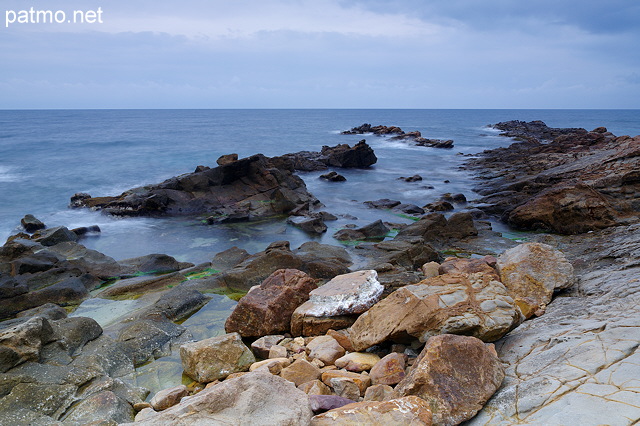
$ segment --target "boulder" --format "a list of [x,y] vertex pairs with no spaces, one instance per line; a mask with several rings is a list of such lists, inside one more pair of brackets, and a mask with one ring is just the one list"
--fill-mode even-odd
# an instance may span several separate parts
[[[297,308],[291,318],[291,332],[295,335],[302,335],[306,322],[314,322],[313,318],[336,317],[359,314],[365,311],[378,300],[383,291],[382,285],[378,282],[376,270],[365,270],[337,276],[324,285],[310,292],[309,300]],[[347,318],[347,325],[342,327],[335,323],[325,325],[334,325],[324,330],[345,328],[350,325]]]
[[[298,386],[299,389],[303,390],[306,394],[311,395],[331,395],[331,389],[320,380],[315,378],[314,380],[306,382]],[[317,412],[312,401],[310,400],[313,412]]]
[[327,227],[322,217],[320,216],[294,216],[287,219],[287,223],[288,223],[308,233],[313,234],[321,234],[327,231]]
[[413,395],[388,401],[366,401],[349,404],[318,415],[312,418],[310,425],[315,426],[342,424],[361,424],[382,426],[387,425],[423,425],[428,426],[432,425],[432,414],[428,403],[420,398],[414,396]]
[[327,165],[329,166],[345,168],[365,168],[369,167],[377,162],[377,158],[372,148],[367,144],[365,140],[362,140],[352,147],[346,144],[338,145],[333,147],[323,146],[321,152],[322,155],[327,157]]
[[489,265],[487,258],[479,258],[481,259],[473,258],[458,258],[452,257],[447,259],[438,267],[438,274],[457,273],[464,273],[469,274],[481,272],[490,276],[497,281],[500,281],[500,277],[495,268]]
[[128,422],[134,417],[134,411],[132,406],[126,401],[110,390],[105,390],[94,394],[75,405],[70,409],[64,420],[64,424],[77,425],[91,424],[99,419],[106,424],[118,424]]
[[498,358],[494,348],[473,337],[445,334],[430,338],[408,374],[396,387],[396,391],[403,396],[416,396],[424,400],[433,413],[433,423],[440,425],[456,425],[473,417],[500,386],[505,375],[503,366]]
[[30,214],[26,214],[21,220],[21,224],[28,233],[32,233],[41,229],[46,228],[45,224]]
[[287,367],[291,364],[291,360],[285,356],[286,357],[274,358],[256,362],[252,364],[249,368],[249,372],[260,371],[268,372],[272,374],[278,375],[281,373],[282,369]]
[[425,342],[431,336],[443,333],[452,333],[476,336],[486,341],[495,341],[521,323],[523,319],[519,310],[503,284],[494,280],[492,276],[481,273],[473,274],[446,274],[424,280],[415,285],[409,285],[399,289],[378,303],[358,318],[351,328],[350,337],[355,349],[362,350],[387,340],[406,341],[408,335]]
[[399,353],[390,353],[384,357],[371,368],[370,375],[373,385],[388,385],[393,386],[400,382],[405,376],[405,368],[407,359],[407,355]]
[[304,359],[299,359],[287,367],[282,369],[280,376],[285,379],[294,383],[297,387],[303,384],[320,378],[322,374],[321,370],[315,365]]
[[11,368],[26,361],[39,361],[40,357],[40,351],[44,345],[54,340],[54,335],[53,330],[48,320],[41,317],[34,317],[22,323],[4,330],[0,334],[0,372],[4,373]]
[[340,241],[378,240],[383,240],[390,231],[390,229],[380,220],[379,220],[359,228],[353,229],[346,228],[338,231],[334,234],[334,238]]
[[119,261],[120,264],[129,269],[131,274],[140,273],[152,273],[156,274],[174,272],[182,269],[182,265],[173,257],[165,254],[150,254],[143,256],[134,258],[126,259]]
[[336,395],[348,399],[356,401],[360,399],[360,390],[358,385],[351,378],[343,377],[338,377],[330,379],[331,386]]
[[334,171],[331,171],[331,172],[321,175],[320,174],[320,178],[331,182],[341,182],[346,181],[346,178],[343,176]]
[[272,425],[307,425],[313,414],[306,394],[284,379],[270,374],[255,372],[234,379],[228,380],[200,392],[192,397],[182,400],[180,404],[146,418],[130,426],[184,426],[198,424],[249,424]]
[[59,243],[69,241],[74,242],[78,240],[78,236],[67,228],[62,226],[52,228],[39,230],[32,236],[32,240],[36,241],[44,246],[53,246]]
[[566,186],[554,187],[542,192],[535,197],[511,211],[507,219],[509,224],[519,229],[538,229],[565,234],[578,234],[612,226],[620,222],[615,202],[593,188],[585,184],[578,184],[574,186]]
[[543,309],[550,302],[555,291],[572,287],[574,280],[574,268],[562,253],[548,245],[539,243],[524,243],[506,251],[498,257],[497,268],[504,284],[517,302],[534,307],[534,309]]
[[360,396],[364,395],[366,390],[371,384],[371,379],[368,375],[355,373],[342,370],[328,370],[324,372],[323,371],[321,379],[327,386],[332,386],[332,380],[338,378],[346,378],[351,380],[358,385],[360,392]]
[[375,384],[366,389],[364,397],[364,401],[386,401],[398,398],[399,396],[398,394],[391,386],[383,384]]
[[184,344],[180,348],[180,355],[185,374],[200,383],[206,383],[225,378],[231,373],[247,371],[250,365],[255,362],[255,358],[249,348],[246,347],[238,333],[230,333],[196,342]]
[[237,332],[244,337],[258,337],[273,334],[290,332],[291,317],[296,308],[308,300],[310,292],[316,288],[316,281],[305,273],[294,269],[281,269],[276,271],[263,281],[260,286],[242,297],[225,323],[225,329],[228,333]]
[[396,200],[384,199],[378,199],[380,200],[370,201],[365,201],[364,204],[369,207],[371,208],[382,209],[392,209],[392,208],[401,204],[401,202]]

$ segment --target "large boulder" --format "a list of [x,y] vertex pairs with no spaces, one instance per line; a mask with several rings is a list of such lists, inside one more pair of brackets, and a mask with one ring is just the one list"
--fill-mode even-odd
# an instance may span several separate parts
[[532,310],[543,309],[550,302],[555,291],[572,287],[574,280],[574,269],[572,265],[561,252],[548,245],[539,243],[524,243],[506,251],[498,257],[497,265],[502,281],[517,302],[523,305],[523,311],[525,306],[530,306]]
[[505,375],[503,366],[498,358],[494,348],[473,337],[444,334],[430,338],[408,374],[397,386],[396,390],[403,396],[413,395],[425,400],[432,412],[434,425],[456,425],[473,417],[500,386]]
[[221,221],[240,220],[272,216],[288,212],[305,203],[316,204],[317,200],[308,192],[302,179],[293,174],[293,168],[280,167],[263,155],[259,154],[227,163],[211,169],[199,168],[197,171],[169,179],[159,184],[132,189],[114,197],[99,197],[73,196],[71,207],[85,207],[101,210],[106,213],[121,216],[172,216],[210,214],[210,224]]
[[345,168],[366,168],[376,163],[377,159],[372,148],[367,144],[365,140],[362,140],[352,147],[346,144],[338,145],[334,147],[322,146],[321,154],[327,157],[327,163],[329,166]]
[[[296,309],[291,319],[291,332],[295,335],[312,335],[305,332],[306,323],[315,323],[314,319],[321,318],[333,318],[361,314],[378,301],[383,291],[382,285],[378,282],[376,270],[365,270],[337,276],[326,284],[312,291],[309,300]],[[328,327],[321,333],[319,329],[314,330],[319,334],[323,334],[330,329],[346,328],[332,326],[331,321],[327,321],[324,325]]]
[[420,398],[413,395],[388,401],[364,401],[345,405],[314,417],[309,425],[318,426],[342,424],[356,424],[384,426],[385,425],[413,425],[417,426],[421,425],[428,426],[432,425],[432,414],[428,403]]
[[232,373],[247,371],[250,365],[255,362],[255,357],[249,348],[244,345],[239,333],[231,333],[220,336],[196,342],[184,344],[180,348],[180,354],[185,374],[199,382],[206,383],[225,378]]
[[258,287],[242,297],[225,323],[225,329],[228,333],[237,332],[244,337],[258,337],[273,334],[290,332],[291,317],[295,309],[303,303],[308,300],[310,292],[316,288],[316,281],[305,273],[294,269],[281,269],[276,271],[271,275]]
[[540,229],[563,234],[577,234],[612,226],[619,222],[619,216],[615,206],[615,202],[593,188],[584,184],[579,184],[572,186],[554,187],[539,194],[534,198],[516,208],[509,214],[508,219],[509,224],[517,228],[526,229]]
[[184,426],[198,424],[228,424],[239,425],[243,424],[262,425],[287,425],[291,426],[308,424],[313,414],[310,407],[307,395],[292,383],[286,380],[268,373],[253,372],[224,382],[204,390],[192,397],[184,399],[177,405],[130,425],[141,426]]
[[476,273],[474,274],[446,274],[426,279],[415,285],[409,285],[399,289],[378,303],[358,318],[351,328],[350,333],[351,342],[356,350],[362,350],[387,340],[405,341],[408,335],[425,342],[431,336],[443,333],[450,333],[472,335],[487,341],[497,340],[524,320],[519,310],[503,284],[497,281],[490,275]]

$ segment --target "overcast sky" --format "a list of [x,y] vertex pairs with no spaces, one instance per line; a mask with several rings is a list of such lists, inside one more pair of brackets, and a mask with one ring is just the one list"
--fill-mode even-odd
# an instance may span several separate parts
[[[0,0],[3,24],[0,28],[0,108],[478,108],[640,108],[640,0],[376,0],[352,1],[328,0],[31,0]],[[29,8],[67,12],[67,19],[74,10],[102,10],[102,24],[80,24],[8,23],[14,12]]]

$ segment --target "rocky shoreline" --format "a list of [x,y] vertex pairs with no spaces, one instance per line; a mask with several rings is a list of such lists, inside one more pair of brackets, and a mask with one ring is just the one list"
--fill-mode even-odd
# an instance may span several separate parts
[[[97,229],[48,228],[31,216],[23,218],[24,233],[11,237],[0,251],[0,348],[0,424],[124,424],[185,424],[201,422],[323,425],[356,422],[371,424],[570,424],[632,424],[640,415],[635,378],[638,366],[638,271],[640,255],[638,208],[639,137],[616,137],[603,129],[552,129],[540,122],[505,122],[494,126],[525,142],[478,155],[466,164],[479,176],[481,200],[468,202],[467,210],[446,216],[438,212],[447,200],[465,205],[467,198],[449,195],[437,206],[405,206],[417,219],[408,226],[375,222],[365,227],[340,230],[334,238],[355,241],[351,248],[308,242],[293,250],[287,241],[276,241],[255,255],[235,247],[215,255],[210,262],[193,266],[159,254],[118,261],[81,245],[82,236]],[[199,166],[195,172],[112,197],[73,196],[73,206],[100,209],[113,215],[196,215],[211,223],[285,215],[309,221],[331,219],[294,171],[341,167],[370,167],[377,159],[364,140],[353,147],[345,145],[269,158],[257,155],[242,160],[233,155],[221,157],[216,168]],[[197,341],[181,323],[208,303],[213,293],[243,295],[224,324],[226,334]],[[151,394],[131,381],[137,367],[173,353],[180,352],[183,370],[193,382]],[[69,316],[66,310],[91,297],[138,301],[137,308],[103,328],[92,318]],[[520,245],[493,231],[485,215],[497,216],[518,228],[549,230],[557,234],[532,234],[531,241]]]

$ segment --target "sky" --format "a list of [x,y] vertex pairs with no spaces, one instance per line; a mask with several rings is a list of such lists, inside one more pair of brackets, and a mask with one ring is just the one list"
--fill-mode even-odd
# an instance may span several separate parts
[[[265,0],[0,0],[0,109],[99,108],[640,108],[640,1],[634,0]],[[47,15],[27,14],[32,6],[35,12],[49,11],[62,22],[43,22]],[[72,22],[75,10],[95,22]]]

